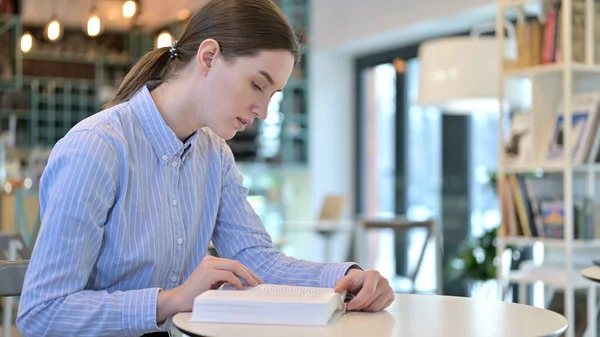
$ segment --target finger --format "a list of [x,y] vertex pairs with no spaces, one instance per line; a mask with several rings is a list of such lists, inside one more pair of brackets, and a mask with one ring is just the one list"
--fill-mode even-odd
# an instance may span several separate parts
[[247,267],[240,262],[236,261],[237,264],[239,264],[239,267],[246,272],[248,278],[250,278],[250,279],[255,282],[253,283],[248,282],[248,279],[247,280],[245,275],[244,278],[248,284],[252,286],[256,286],[263,283],[263,281],[253,272]]
[[226,259],[220,259],[215,261],[214,269],[227,270],[233,273],[238,277],[244,280],[248,285],[253,286],[257,286],[259,283],[254,278],[259,278],[246,268],[238,261]]
[[389,307],[394,301],[395,300],[395,296],[392,294],[390,299],[387,301],[382,309],[382,310]]
[[363,311],[372,312],[376,312],[380,311],[384,308],[386,303],[389,301],[389,297],[387,293],[382,293],[371,303],[364,308]]
[[246,268],[246,269],[250,275],[256,282],[258,284],[262,284],[264,283],[261,278],[260,278],[247,267],[246,266],[242,264],[243,267]]
[[374,277],[367,276],[361,289],[358,293],[348,304],[348,310],[361,310],[373,302],[374,299],[379,295],[377,292],[377,284],[378,280]]
[[225,281],[235,286],[238,290],[242,290],[245,289],[245,288],[239,278],[231,272],[226,270],[215,270],[213,274],[215,279],[214,282],[223,281]]
[[337,293],[342,293],[350,288],[351,282],[351,276],[346,276],[336,281],[336,282],[334,286],[334,291]]

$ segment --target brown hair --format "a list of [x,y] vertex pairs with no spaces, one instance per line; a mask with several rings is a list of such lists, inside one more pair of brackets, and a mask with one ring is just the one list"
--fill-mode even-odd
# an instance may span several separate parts
[[106,108],[125,102],[135,95],[145,84],[151,81],[163,82],[172,77],[195,57],[202,40],[213,39],[219,43],[221,54],[226,61],[232,61],[237,57],[254,56],[262,50],[289,50],[294,56],[297,64],[300,58],[298,42],[293,29],[279,8],[270,0],[212,0],[202,7],[190,20],[183,34],[176,44],[177,58],[171,58],[170,47],[162,47],[149,52],[136,62],[125,77],[112,100],[105,105]]

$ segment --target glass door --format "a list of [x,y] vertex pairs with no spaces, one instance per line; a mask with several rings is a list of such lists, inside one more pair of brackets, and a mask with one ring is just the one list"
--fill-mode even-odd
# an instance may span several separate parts
[[[397,192],[396,147],[397,81],[398,73],[393,63],[385,63],[363,69],[360,75],[362,104],[358,122],[360,126],[360,158],[358,162],[360,175],[359,180],[359,190],[362,192],[358,194],[360,208],[359,212],[362,216],[371,217],[385,215],[394,215],[396,211]],[[394,272],[394,237],[392,231],[371,231],[367,234],[368,260],[369,268],[375,268],[385,275],[390,277]]]

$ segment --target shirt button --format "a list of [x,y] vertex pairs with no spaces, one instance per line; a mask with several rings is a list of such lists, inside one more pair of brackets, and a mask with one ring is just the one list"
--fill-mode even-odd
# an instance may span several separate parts
[[168,161],[168,159],[167,155],[162,155],[162,159],[166,161],[167,159]]
[[183,242],[183,239],[182,238],[178,238],[177,242],[180,246]]
[[175,207],[178,203],[176,199],[172,199],[172,203]]
[[176,282],[178,279],[178,277],[174,275],[171,277],[171,281],[174,282]]
[[177,162],[173,161],[171,164],[172,167],[176,167],[178,165]]

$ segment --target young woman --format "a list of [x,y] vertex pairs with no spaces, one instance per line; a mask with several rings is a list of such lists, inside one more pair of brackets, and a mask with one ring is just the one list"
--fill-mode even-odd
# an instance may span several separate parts
[[[292,28],[271,0],[219,0],[209,2],[191,20],[180,40],[171,47],[151,51],[134,65],[106,109],[81,122],[54,146],[40,184],[40,197],[42,225],[28,269],[19,308],[17,325],[25,336],[71,335],[78,336],[136,336],[168,330],[171,316],[178,312],[191,311],[194,297],[227,281],[237,286],[270,283],[331,287],[357,294],[348,307],[352,310],[380,311],[390,305],[394,297],[388,281],[375,271],[364,271],[354,263],[316,263],[289,258],[273,248],[271,239],[246,199],[247,192],[236,169],[233,156],[225,142],[258,118],[265,118],[270,96],[283,88],[299,58],[298,44]],[[220,258],[206,256],[210,239],[214,242]]]

